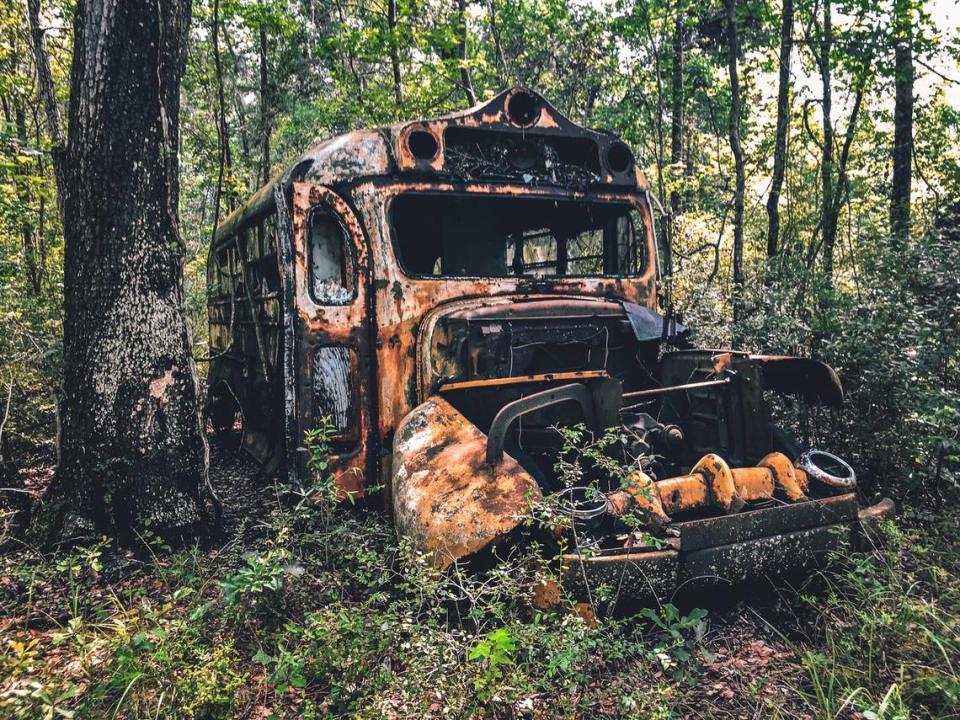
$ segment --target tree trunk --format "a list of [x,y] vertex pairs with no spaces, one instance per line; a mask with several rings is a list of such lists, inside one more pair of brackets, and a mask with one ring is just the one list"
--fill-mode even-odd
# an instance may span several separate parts
[[727,49],[728,68],[731,92],[731,100],[729,120],[729,140],[735,163],[736,182],[735,187],[733,227],[734,231],[733,258],[733,347],[739,347],[741,339],[741,327],[744,311],[743,288],[744,284],[743,261],[743,231],[745,192],[745,176],[744,157],[740,135],[740,121],[741,105],[738,66],[739,43],[736,14],[736,0],[725,0],[728,36]]
[[[676,14],[672,46],[672,56],[673,61],[671,91],[672,95],[671,122],[671,175],[674,179],[674,184],[677,177],[681,175],[681,169],[683,145],[683,122],[684,88],[683,82],[685,21],[682,3],[677,2]],[[671,213],[673,219],[680,211],[680,194],[675,187],[670,193]]]
[[393,80],[393,86],[398,118],[402,116],[403,98],[402,78],[397,35],[398,21],[397,0],[388,0],[388,26],[390,34],[389,39],[389,45],[391,65]]
[[51,142],[53,146],[52,153],[54,172],[59,187],[64,187],[66,182],[60,157],[65,141],[60,111],[56,98],[55,86],[50,68],[45,34],[40,24],[40,7],[39,0],[28,0],[28,12],[32,41],[32,46],[40,93],[44,105]]
[[507,79],[509,76],[509,71],[503,48],[501,36],[497,19],[497,10],[496,0],[489,0],[488,16],[490,33],[494,43],[495,57],[496,61],[498,85],[502,87],[507,84]]
[[131,545],[146,527],[171,541],[187,540],[206,526],[206,443],[197,408],[197,382],[188,327],[185,319],[183,280],[184,246],[178,230],[178,165],[179,97],[191,11],[190,0],[79,0],[76,7],[67,146],[62,156],[67,183],[61,186],[65,243],[64,274],[64,375],[61,460],[38,530],[58,534],[94,531]]
[[910,229],[912,169],[913,129],[913,92],[914,72],[912,52],[912,33],[911,0],[894,0],[895,61],[895,90],[893,169],[890,214],[891,231],[895,241],[902,245],[908,238]]
[[271,179],[271,160],[270,149],[271,137],[269,84],[267,54],[267,33],[262,21],[259,29],[260,103],[262,162],[262,166],[260,182],[265,185]]
[[468,32],[466,10],[466,0],[457,0],[457,30],[459,39],[458,52],[460,63],[460,70],[461,82],[463,89],[468,101],[469,106],[474,106],[477,102],[477,100],[468,64]]
[[779,203],[785,176],[787,136],[790,116],[790,74],[794,7],[793,0],[783,0],[780,43],[777,115],[774,156],[774,164],[770,192],[766,203],[768,218],[767,241],[767,256],[771,258],[777,255],[779,247],[779,232],[780,224]]
[[832,118],[832,87],[830,54],[832,50],[832,15],[831,0],[823,0],[823,23],[819,62],[822,87],[822,119],[823,137],[821,171],[823,188],[822,193],[822,220],[823,254],[822,265],[824,274],[830,283],[833,273],[836,221],[833,179],[834,175],[834,147],[835,139]]

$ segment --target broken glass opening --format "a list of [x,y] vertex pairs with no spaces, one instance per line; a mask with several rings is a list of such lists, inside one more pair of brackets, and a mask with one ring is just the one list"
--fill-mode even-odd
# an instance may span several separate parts
[[477,277],[628,276],[641,274],[645,262],[641,221],[633,207],[627,203],[588,202],[516,196],[475,196],[409,193],[397,196],[391,204],[391,216],[398,258],[403,269],[411,275],[439,277]]
[[310,264],[311,290],[314,300],[321,304],[341,304],[349,302],[353,296],[352,265],[347,236],[338,218],[327,208],[319,207],[312,212],[310,219]]

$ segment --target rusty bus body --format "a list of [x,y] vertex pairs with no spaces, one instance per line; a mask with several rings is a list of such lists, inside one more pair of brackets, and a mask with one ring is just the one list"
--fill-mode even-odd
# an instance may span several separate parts
[[[785,392],[836,405],[843,397],[835,371],[813,360],[687,348],[682,327],[656,314],[659,257],[648,185],[626,145],[611,135],[576,126],[534,92],[515,87],[478,106],[443,118],[345,134],[319,144],[233,213],[218,229],[208,262],[211,355],[209,412],[215,426],[230,427],[240,412],[246,448],[270,470],[283,470],[295,478],[304,476],[303,432],[327,417],[333,426],[331,467],[341,493],[363,496],[369,486],[383,485],[398,530],[431,554],[438,567],[475,556],[516,535],[521,521],[540,498],[565,491],[578,540],[557,538],[557,550],[579,570],[568,575],[571,586],[610,578],[637,596],[661,594],[697,576],[735,581],[809,564],[841,535],[857,532],[862,520],[889,515],[889,501],[861,511],[850,466],[824,453],[798,455],[773,427],[764,392]],[[634,469],[625,480],[599,482],[588,497],[563,487],[553,468],[560,443],[556,425],[621,428],[630,440],[617,449]],[[648,548],[619,519],[630,511],[659,542]]]

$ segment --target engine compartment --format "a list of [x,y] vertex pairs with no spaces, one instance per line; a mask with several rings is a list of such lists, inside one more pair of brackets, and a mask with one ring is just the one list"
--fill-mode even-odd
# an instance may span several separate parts
[[[798,487],[792,462],[798,460],[799,448],[774,429],[765,390],[809,390],[809,383],[788,387],[800,367],[811,377],[818,375],[810,360],[750,355],[744,352],[690,349],[682,326],[673,325],[652,311],[614,300],[542,296],[476,301],[440,313],[427,340],[430,356],[431,397],[439,397],[487,440],[486,464],[494,467],[503,455],[513,460],[557,514],[571,518],[566,531],[547,539],[563,547],[607,552],[630,547],[643,536],[666,537],[665,528],[674,519],[690,520],[748,507],[756,509],[780,502],[773,496],[792,495],[794,500],[831,493],[827,487]],[[783,363],[795,363],[787,373]]]

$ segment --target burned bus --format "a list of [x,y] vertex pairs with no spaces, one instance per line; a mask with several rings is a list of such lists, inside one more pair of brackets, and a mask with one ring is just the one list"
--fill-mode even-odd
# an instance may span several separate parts
[[[864,510],[858,504],[854,469],[823,449],[801,452],[771,417],[770,393],[795,394],[815,402],[839,405],[844,394],[836,372],[817,360],[690,347],[685,328],[657,312],[657,286],[667,248],[657,248],[649,185],[628,146],[612,134],[577,126],[532,90],[513,88],[473,108],[436,119],[350,132],[316,145],[229,216],[217,230],[208,261],[210,346],[208,415],[216,429],[242,422],[244,447],[268,470],[304,479],[303,432],[324,422],[330,427],[331,469],[341,495],[361,496],[381,485],[397,528],[443,567],[485,555],[524,534],[521,526],[537,502],[557,498],[570,517],[544,539],[576,572],[568,574],[571,585],[611,579],[637,596],[663,594],[692,579],[706,577],[734,582],[808,565],[842,538],[893,512],[889,500]],[[580,484],[558,474],[559,428],[581,426],[590,434],[617,427],[621,439],[612,447],[624,472],[604,475],[602,465],[584,469]]]

